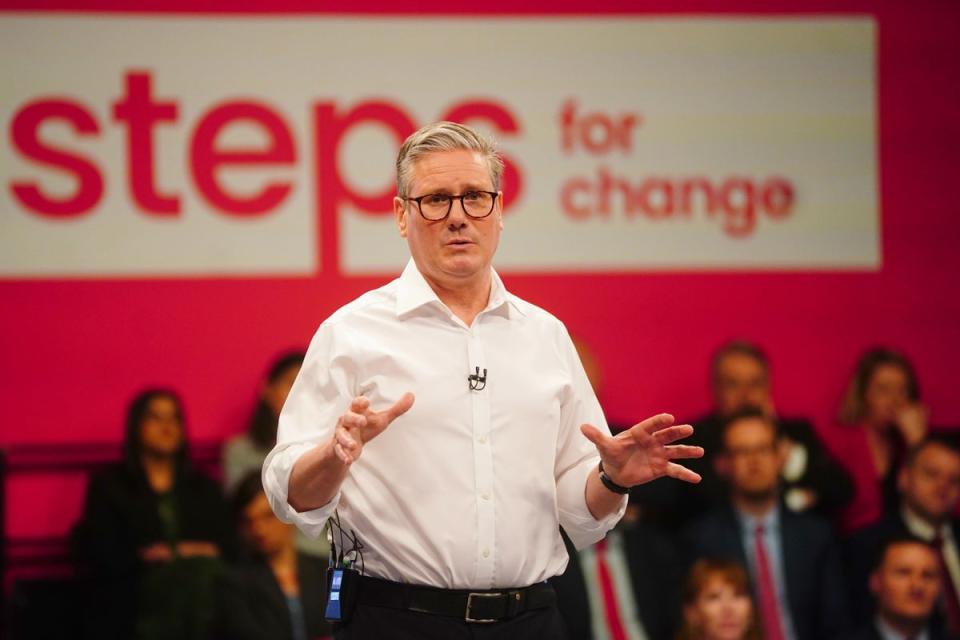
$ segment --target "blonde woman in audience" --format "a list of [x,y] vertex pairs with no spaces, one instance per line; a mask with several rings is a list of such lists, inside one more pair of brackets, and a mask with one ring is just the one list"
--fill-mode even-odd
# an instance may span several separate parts
[[838,459],[853,479],[856,489],[854,498],[843,513],[841,524],[844,533],[850,533],[880,520],[885,510],[897,507],[896,476],[907,451],[925,438],[928,431],[928,409],[921,403],[918,383],[912,364],[902,353],[886,348],[872,348],[861,356],[847,390],[839,418],[842,425],[831,440],[836,447]]
[[763,640],[751,596],[747,573],[741,564],[727,560],[703,558],[695,562],[690,569],[684,591],[683,625],[676,640]]

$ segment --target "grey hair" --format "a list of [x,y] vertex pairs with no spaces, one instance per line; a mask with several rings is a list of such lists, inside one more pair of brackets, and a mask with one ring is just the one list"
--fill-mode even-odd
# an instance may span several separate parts
[[464,125],[447,121],[441,121],[423,127],[409,136],[399,150],[396,165],[398,194],[402,197],[407,197],[412,169],[417,160],[429,153],[462,150],[474,151],[482,154],[487,163],[494,191],[499,191],[504,165],[491,141],[473,129]]

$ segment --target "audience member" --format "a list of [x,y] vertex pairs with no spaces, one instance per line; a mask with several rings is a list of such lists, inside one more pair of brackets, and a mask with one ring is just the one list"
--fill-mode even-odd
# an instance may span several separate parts
[[292,352],[279,357],[272,363],[260,388],[257,403],[251,416],[246,433],[233,437],[225,444],[223,452],[223,472],[226,491],[230,494],[239,482],[253,470],[260,471],[264,460],[276,443],[279,416],[293,383],[302,365],[304,357],[303,352]]
[[884,348],[868,350],[859,360],[854,375],[848,387],[840,414],[841,428],[837,429],[832,442],[842,454],[839,458],[853,479],[856,489],[854,498],[843,513],[842,528],[846,534],[878,521],[887,508],[896,508],[897,497],[896,486],[897,471],[907,450],[922,440],[927,432],[927,409],[919,403],[920,393],[913,367],[903,354]]
[[917,538],[905,537],[897,537],[887,540],[879,556],[879,562],[869,578],[869,587],[877,602],[877,611],[871,620],[862,625],[849,640],[944,640],[958,636],[942,634],[931,618],[938,597],[941,576],[937,553],[929,544]]
[[95,475],[90,482],[81,519],[74,529],[72,542],[79,561],[96,585],[87,608],[89,637],[128,640],[205,640],[213,612],[213,587],[222,566],[221,558],[234,551],[234,539],[227,507],[215,482],[192,468],[188,460],[182,406],[176,394],[167,390],[148,390],[135,397],[128,411],[123,461]]
[[572,639],[591,638],[595,640],[641,640],[671,637],[678,624],[682,567],[671,539],[656,527],[640,523],[639,506],[630,504],[620,522],[603,540],[578,552],[570,545],[566,545],[571,559],[565,572],[552,580],[558,595],[558,603]]
[[722,424],[727,417],[746,408],[758,409],[778,422],[786,457],[781,471],[784,503],[794,511],[813,510],[827,517],[836,517],[853,496],[853,482],[823,446],[810,422],[801,418],[786,418],[777,414],[771,391],[770,363],[765,353],[755,344],[739,339],[722,344],[711,359],[710,376],[713,404],[712,412],[694,423],[695,433],[690,439],[704,448],[705,457],[687,462],[690,468],[701,474],[703,480],[697,485],[682,485],[657,481],[641,488],[643,502],[648,508],[671,514],[674,521],[686,522],[725,499],[726,485],[714,470],[714,458],[720,447]]
[[829,522],[814,514],[793,512],[783,506],[780,488],[780,478],[785,457],[776,421],[760,410],[746,409],[728,418],[721,432],[721,450],[716,460],[718,473],[730,484],[728,501],[691,525],[686,534],[688,548],[698,557],[716,557],[732,559],[749,567],[765,639],[826,640],[848,630],[848,612],[838,553]]
[[[561,529],[569,558],[567,568],[564,573],[551,579],[557,593],[559,610],[565,621],[571,640],[606,640],[610,639],[639,640],[671,637],[679,619],[679,586],[682,570],[673,542],[659,528],[640,521],[641,509],[635,498],[634,487],[625,515],[603,541],[578,552]],[[591,349],[580,338],[572,337],[587,376],[597,396],[601,399],[601,368]]]
[[331,635],[331,629],[324,619],[326,591],[326,563],[316,557],[298,552],[294,540],[294,527],[276,518],[264,493],[259,472],[254,471],[238,484],[233,499],[234,510],[243,539],[249,547],[250,557],[229,570],[218,588],[217,640],[307,640]]
[[861,618],[869,617],[873,609],[868,588],[868,577],[886,541],[909,535],[931,544],[942,559],[944,570],[942,596],[940,602],[940,611],[952,634],[960,638],[960,602],[957,588],[960,584],[960,521],[952,516],[960,498],[960,452],[955,441],[943,436],[931,435],[910,450],[898,475],[898,488],[901,496],[899,508],[888,512],[882,520],[856,533],[846,541],[845,557],[848,563],[850,581],[855,609]]
[[[225,489],[228,494],[233,492],[237,484],[251,472],[261,473],[263,461],[276,443],[279,415],[304,359],[303,352],[295,351],[277,357],[270,367],[260,390],[258,400],[248,426],[247,432],[229,439],[223,449],[223,472]],[[313,539],[296,530],[296,543],[299,550],[316,556],[325,560],[329,555],[329,545],[324,537]]]
[[763,640],[750,592],[749,581],[743,565],[729,560],[703,558],[696,561],[689,571],[683,594],[683,625],[676,640]]

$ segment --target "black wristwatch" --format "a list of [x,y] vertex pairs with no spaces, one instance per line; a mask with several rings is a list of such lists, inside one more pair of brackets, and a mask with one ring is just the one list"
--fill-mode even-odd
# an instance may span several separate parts
[[630,488],[619,485],[608,477],[603,468],[602,460],[599,465],[599,476],[602,483],[609,491],[621,495],[629,494]]

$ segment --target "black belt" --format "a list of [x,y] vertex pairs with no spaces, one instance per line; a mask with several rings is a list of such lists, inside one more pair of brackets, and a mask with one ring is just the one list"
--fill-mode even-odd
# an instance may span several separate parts
[[495,622],[512,618],[527,611],[553,606],[557,596],[552,586],[545,582],[518,589],[484,590],[477,591],[461,590],[449,590],[423,586],[402,584],[362,575],[359,584],[357,602],[363,604],[459,618],[469,622]]

